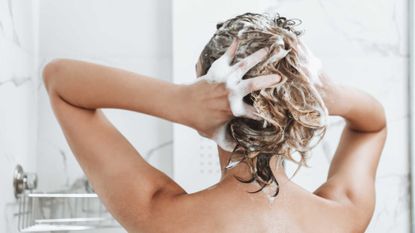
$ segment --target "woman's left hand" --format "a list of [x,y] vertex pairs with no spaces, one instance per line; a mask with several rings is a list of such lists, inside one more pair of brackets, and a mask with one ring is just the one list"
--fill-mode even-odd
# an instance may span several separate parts
[[188,96],[185,102],[185,111],[189,119],[189,126],[197,130],[200,135],[212,139],[225,150],[232,151],[236,143],[226,135],[226,126],[228,121],[234,116],[255,119],[261,119],[257,114],[254,107],[243,102],[243,97],[252,92],[275,85],[281,80],[281,77],[275,74],[261,76],[245,80],[241,78],[253,67],[264,59],[268,53],[266,48],[261,49],[232,66],[230,64],[236,53],[238,41],[234,41],[223,56],[222,56],[213,63],[207,74],[201,77],[195,82],[187,86],[186,85]]

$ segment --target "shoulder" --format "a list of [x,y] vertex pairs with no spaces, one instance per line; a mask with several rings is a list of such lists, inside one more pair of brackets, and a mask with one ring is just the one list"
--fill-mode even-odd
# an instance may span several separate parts
[[145,232],[167,232],[171,233],[180,232],[212,232],[212,227],[219,227],[215,218],[218,216],[212,212],[214,203],[211,202],[211,198],[205,193],[208,191],[202,191],[190,194],[186,193],[173,194],[161,192],[154,196],[150,209],[151,213],[149,215],[151,216],[145,224],[144,228],[140,228]]
[[364,203],[357,202],[354,194],[346,191],[335,185],[331,186],[330,183],[326,183],[310,194],[314,202],[318,209],[320,209],[321,217],[335,223],[335,226],[340,226],[339,232],[364,232],[369,224],[374,212],[374,197]]

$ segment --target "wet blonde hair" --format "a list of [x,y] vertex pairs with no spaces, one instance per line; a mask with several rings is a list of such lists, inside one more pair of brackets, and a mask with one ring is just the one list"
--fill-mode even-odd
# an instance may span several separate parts
[[[236,177],[239,181],[247,183],[256,181],[260,184],[261,188],[253,193],[258,192],[271,183],[275,183],[277,188],[273,197],[279,193],[279,185],[271,170],[270,161],[273,156],[277,157],[278,164],[285,160],[290,160],[299,165],[294,174],[295,175],[301,166],[307,166],[307,160],[310,151],[323,137],[326,131],[327,110],[319,94],[313,85],[310,77],[314,74],[306,52],[299,42],[299,36],[303,33],[294,29],[301,21],[278,16],[272,17],[267,15],[248,13],[235,17],[217,25],[217,30],[203,50],[199,59],[202,75],[206,74],[213,62],[223,55],[236,36],[240,42],[236,55],[232,63],[234,64],[261,48],[269,47],[269,55],[242,78],[247,79],[266,74],[279,74],[282,78],[280,83],[273,87],[254,92],[244,97],[245,102],[254,106],[262,121],[254,120],[242,117],[234,117],[228,124],[228,132],[237,143],[229,162],[242,162],[248,165],[252,175],[251,179],[246,180]],[[299,152],[300,160],[298,161],[292,157],[294,152]]]

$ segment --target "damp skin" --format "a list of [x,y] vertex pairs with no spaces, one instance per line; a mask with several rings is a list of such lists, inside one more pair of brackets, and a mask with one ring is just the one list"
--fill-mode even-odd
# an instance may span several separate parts
[[272,195],[276,192],[274,191],[279,187],[274,183],[270,183],[270,184],[266,186],[263,190],[261,190],[265,195],[267,199],[269,204],[272,204],[277,197]]

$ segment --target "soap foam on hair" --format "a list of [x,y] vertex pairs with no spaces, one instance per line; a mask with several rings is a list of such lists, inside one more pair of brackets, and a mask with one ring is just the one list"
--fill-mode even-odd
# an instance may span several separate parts
[[[322,68],[321,61],[316,58],[308,48],[304,46],[298,36],[302,33],[294,28],[297,24],[294,20],[279,16],[273,17],[251,13],[247,13],[228,20],[220,25],[217,31],[205,47],[200,57],[202,75],[207,72],[212,64],[224,53],[234,37],[238,37],[241,44],[232,63],[236,63],[258,50],[265,47],[269,48],[269,54],[268,59],[258,64],[245,74],[244,79],[256,77],[260,75],[277,74],[281,76],[281,82],[274,87],[261,90],[250,95],[251,102],[253,106],[264,121],[264,125],[271,124],[275,129],[270,126],[265,130],[258,129],[258,125],[236,116],[230,123],[231,135],[238,143],[238,152],[242,152],[243,156],[251,170],[252,177],[260,184],[270,184],[275,180],[267,161],[276,156],[284,160],[289,160],[301,166],[307,166],[306,161],[313,146],[310,146],[313,139],[321,140],[326,132],[328,112],[320,95],[315,86],[320,84],[319,74]],[[226,135],[215,135],[218,140],[226,147],[227,128],[223,128],[220,132]],[[292,155],[297,152],[300,156],[300,160],[296,161]],[[270,186],[265,192],[272,190],[274,186]],[[228,151],[235,148],[228,146]],[[257,164],[259,158],[261,162]],[[231,163],[231,167],[236,165]]]

